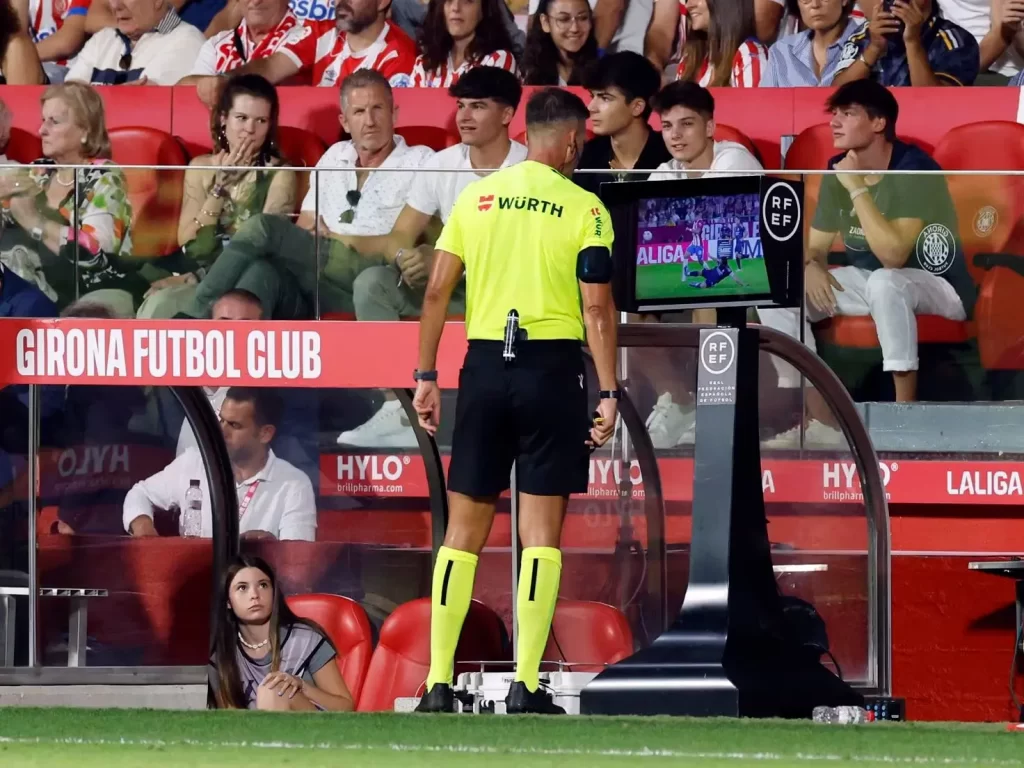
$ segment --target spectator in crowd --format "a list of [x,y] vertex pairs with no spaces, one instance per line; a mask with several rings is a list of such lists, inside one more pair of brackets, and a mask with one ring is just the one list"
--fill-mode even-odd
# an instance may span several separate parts
[[734,141],[715,141],[714,98],[707,89],[688,81],[676,81],[664,87],[652,100],[652,106],[659,115],[663,140],[672,159],[659,165],[649,180],[663,180],[681,178],[698,178],[734,175],[738,171],[763,171],[762,165],[746,147]]
[[[234,289],[221,296],[213,305],[211,314],[214,321],[258,321],[263,319],[263,311],[259,298],[253,294],[243,289]],[[176,449],[175,456],[179,457],[191,448],[198,449],[198,443],[190,423],[186,419],[182,424]],[[207,396],[214,413],[219,414],[229,387],[204,387],[204,392]]]
[[[232,387],[226,394],[220,412],[220,422],[236,484],[240,534],[247,539],[314,540],[317,525],[315,496],[309,477],[276,455],[270,446],[281,420],[281,403],[272,391],[259,388]],[[198,535],[208,538],[214,534],[206,467],[198,448],[189,448],[163,470],[133,486],[124,499],[123,523],[125,530],[134,536],[157,536],[153,510],[180,510],[179,529],[183,535]],[[186,493],[197,480],[202,494],[201,531],[197,534],[184,530],[184,513],[186,509]]]
[[213,655],[210,662],[209,683],[214,705],[221,709],[249,709],[277,711],[353,711],[354,703],[336,663],[338,654],[324,630],[312,621],[296,617],[289,608],[271,567],[259,557],[240,555],[226,568],[218,600],[225,601],[216,621]]
[[9,269],[0,260],[0,318],[56,317],[57,313],[56,305],[36,285],[25,280]]
[[[345,79],[341,89],[342,127],[353,139],[333,146],[317,166],[327,170],[337,163],[340,170],[319,174],[302,205],[302,212],[296,226],[283,217],[262,215],[251,217],[230,240],[200,285],[186,314],[205,318],[212,301],[228,290],[241,285],[260,297],[264,310],[274,319],[311,318],[317,294],[323,311],[353,312],[353,282],[363,269],[392,262],[395,254],[370,253],[364,256],[343,242],[345,233],[357,235],[388,233],[416,176],[411,173],[386,173],[387,168],[419,168],[431,153],[426,147],[408,147],[394,132],[395,109],[391,87],[384,76],[372,70],[360,70]],[[381,168],[381,174],[363,174],[358,168]],[[322,185],[327,194],[316,194]],[[321,270],[315,268],[319,257]]]
[[[602,57],[585,76],[584,85],[592,93],[589,108],[593,131],[596,137],[584,146],[574,179],[578,185],[597,194],[601,183],[622,180],[640,181],[648,177],[642,173],[614,173],[635,169],[652,169],[671,159],[663,141],[649,126],[648,119],[651,113],[651,101],[661,85],[661,78],[650,62],[638,54],[629,51]],[[604,171],[598,174],[580,171]]]
[[[302,26],[302,22],[289,10],[288,0],[237,0],[235,4],[242,10],[242,18],[232,28],[216,33],[207,39],[200,51],[189,76],[179,82],[183,85],[195,85],[201,77],[229,73],[251,61],[269,57],[281,49],[291,29]],[[309,84],[300,82],[293,84]]]
[[[426,173],[418,174],[399,217],[388,234],[382,237],[343,237],[345,242],[364,254],[381,253],[393,259],[394,268],[373,267],[360,274],[354,284],[356,317],[360,320],[394,320],[419,316],[427,280],[433,264],[432,236],[422,243],[434,219],[447,221],[456,200],[464,188],[482,175],[478,169],[503,168],[526,159],[526,146],[509,139],[508,129],[520,101],[522,90],[517,78],[509,72],[494,67],[479,67],[469,72],[448,90],[457,101],[456,124],[463,142],[438,153],[423,166]],[[416,446],[416,439],[405,411],[391,393],[386,392],[383,407],[365,423],[340,435],[337,442],[351,446],[410,448]],[[460,285],[450,306],[455,314],[464,311],[464,285]]]
[[[399,28],[387,20],[389,0],[335,0],[335,19],[323,21],[308,21],[305,25],[291,29],[278,51],[271,56],[249,62],[239,71],[261,75],[273,83],[281,83],[305,70],[312,70],[312,85],[334,87],[358,69],[373,69],[384,75],[393,87],[410,86],[412,69],[417,55],[415,43]],[[206,78],[198,83],[198,95],[207,104],[216,103],[216,93],[223,83],[216,78]]]
[[[653,107],[660,117],[663,141],[673,159],[659,165],[649,180],[663,180],[730,176],[745,171],[763,171],[762,166],[749,150],[739,143],[728,141],[715,141],[714,98],[708,90],[690,81],[675,81],[664,87],[652,100]],[[638,368],[660,393],[646,424],[654,448],[665,449],[692,443],[694,439],[695,415],[692,392],[687,377],[678,375],[688,363],[663,349],[652,355],[645,350],[634,350],[631,354],[638,358]],[[696,323],[714,325],[717,319],[715,309],[695,309],[689,319]],[[659,319],[652,316],[642,316],[639,321],[651,322]]]
[[21,22],[21,27],[34,41],[37,53],[51,84],[61,83],[67,70],[67,61],[72,58],[80,51],[86,40],[86,16],[91,0],[64,0],[57,2],[50,0],[13,0]]
[[7,148],[10,140],[13,117],[12,112],[2,100],[0,100],[0,165],[6,165],[17,164],[17,162],[8,158],[6,154]]
[[30,36],[26,33],[15,9],[11,4],[11,0],[0,0],[0,85],[37,85],[45,82],[44,72],[37,52]]
[[[417,39],[426,21],[429,5],[428,0],[393,0],[390,9],[390,18],[397,25],[413,40]],[[499,3],[502,21],[513,44],[512,50],[517,53],[521,51],[525,40],[524,32],[517,23],[513,4],[519,0]]]
[[833,85],[842,85],[861,79],[871,78],[883,86],[960,86],[973,84],[979,72],[979,46],[974,37],[964,29],[942,18],[933,0],[893,0],[891,11],[886,11],[879,0],[869,23],[852,35],[844,47],[833,81]]
[[1024,0],[937,0],[941,17],[971,33],[979,45],[980,57],[979,76],[974,82],[978,85],[1003,85],[1019,74],[1024,64],[1024,33],[1021,28],[1024,21]]
[[[283,163],[277,145],[279,103],[275,87],[258,75],[238,75],[231,78],[220,96],[217,107],[211,114],[213,153],[194,158],[185,176],[184,197],[178,227],[179,250],[153,263],[173,274],[153,283],[138,314],[142,318],[172,318],[191,305],[197,286],[219,255],[225,244],[246,220],[257,214],[290,215],[295,209],[296,175],[290,170],[267,170]],[[262,274],[252,274],[240,280],[238,286],[248,289],[249,283],[263,281]],[[233,167],[237,170],[211,170],[216,166]]]
[[529,30],[520,68],[520,73],[525,85],[581,85],[584,71],[595,63],[599,55],[593,24],[593,15],[587,0],[541,0],[536,17]]
[[501,0],[430,0],[427,16],[418,40],[421,53],[416,59],[412,74],[412,87],[450,87],[471,68],[479,66],[497,67],[515,73],[516,61],[512,51],[513,42],[505,26]]
[[[897,402],[916,400],[918,359],[916,314],[930,314],[961,322],[970,316],[975,300],[975,287],[968,272],[958,233],[956,212],[944,179],[936,176],[880,175],[877,170],[932,171],[941,169],[924,151],[896,139],[897,101],[886,88],[868,79],[841,86],[828,100],[835,146],[841,152],[829,161],[829,169],[846,172],[824,177],[805,252],[806,319],[802,329],[798,309],[759,310],[761,322],[815,347],[809,324],[835,315],[870,316],[876,326],[885,371],[892,372]],[[806,433],[807,443],[834,444],[841,436],[813,416],[828,412],[812,410]],[[837,234],[841,235],[849,265],[829,270],[827,256]],[[800,376],[786,366],[779,365],[781,387],[800,387]],[[798,438],[799,426],[768,445],[788,445]]]
[[694,81],[705,87],[758,87],[768,59],[768,49],[756,39],[753,2],[749,0],[687,0],[688,27],[678,69],[678,79]]
[[787,8],[791,14],[798,14],[804,30],[781,38],[771,48],[766,69],[760,86],[767,87],[829,86],[835,76],[844,48],[851,37],[862,25],[850,16],[855,0],[787,0]]
[[[184,22],[203,32],[212,26],[214,19],[220,17],[225,8],[238,0],[170,0],[171,5]],[[116,13],[109,1],[90,2],[86,19],[86,33],[92,35],[98,34],[102,30],[116,25]],[[231,24],[213,29],[213,32],[207,32],[207,36],[233,26],[237,19]]]
[[10,270],[33,283],[61,308],[87,293],[95,303],[109,304],[120,315],[129,316],[145,289],[145,282],[130,265],[132,208],[127,197],[124,173],[110,163],[111,147],[106,129],[103,101],[95,89],[82,83],[71,82],[48,88],[42,96],[42,124],[40,130],[44,159],[51,164],[90,166],[83,170],[52,168],[43,163],[0,174],[0,205],[5,226],[0,237],[0,258]]
[[189,73],[205,41],[202,32],[182,20],[168,0],[108,0],[116,25],[102,29],[90,38],[70,67],[66,79],[109,85],[137,84],[173,85]]

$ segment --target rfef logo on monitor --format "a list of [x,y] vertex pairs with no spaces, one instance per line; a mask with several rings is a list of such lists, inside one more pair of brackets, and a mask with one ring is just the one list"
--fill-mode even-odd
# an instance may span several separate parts
[[478,200],[478,211],[487,211],[492,207],[494,199],[494,194],[490,195],[481,195]]
[[762,213],[763,225],[770,237],[777,241],[783,242],[792,238],[800,230],[801,212],[800,198],[791,186],[783,182],[776,182],[769,187],[762,200]]

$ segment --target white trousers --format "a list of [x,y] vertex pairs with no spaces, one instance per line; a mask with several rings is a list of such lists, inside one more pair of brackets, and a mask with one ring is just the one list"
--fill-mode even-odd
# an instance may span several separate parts
[[[942,278],[920,269],[881,269],[872,271],[846,265],[829,272],[844,289],[835,291],[837,315],[854,316],[872,316],[882,352],[884,371],[917,371],[919,362],[916,314],[938,315],[948,319],[962,321],[966,316],[961,300],[951,284]],[[762,324],[798,339],[801,331],[798,309],[760,309],[758,313]],[[802,341],[814,351],[816,344],[809,324],[827,318],[827,314],[807,303]],[[775,358],[774,362],[779,373],[779,386],[785,388],[800,387],[800,375],[787,363]]]

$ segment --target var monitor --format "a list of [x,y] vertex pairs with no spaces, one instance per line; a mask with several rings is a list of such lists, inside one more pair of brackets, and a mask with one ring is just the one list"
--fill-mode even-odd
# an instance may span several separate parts
[[764,176],[605,183],[600,194],[608,209],[614,226],[615,298],[620,311],[646,313],[704,307],[795,307],[801,304],[803,289],[803,189],[800,183]]

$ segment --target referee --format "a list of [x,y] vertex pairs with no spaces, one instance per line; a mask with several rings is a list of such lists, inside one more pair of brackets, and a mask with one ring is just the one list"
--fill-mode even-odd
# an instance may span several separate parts
[[[616,320],[611,288],[613,235],[608,214],[599,198],[568,180],[584,146],[587,109],[579,97],[554,87],[535,92],[526,106],[529,153],[526,160],[470,184],[460,195],[436,245],[436,254],[421,313],[418,382],[414,403],[422,427],[434,435],[441,416],[435,364],[449,299],[465,270],[468,350],[460,377],[449,478],[450,516],[444,544],[439,551],[432,581],[431,662],[425,693],[417,712],[452,712],[453,657],[470,603],[479,553],[488,537],[499,495],[510,487],[510,474],[515,461],[519,496],[519,534],[524,548],[517,600],[519,626],[516,675],[505,701],[508,713],[565,713],[539,685],[538,673],[558,594],[561,568],[560,535],[569,495],[587,491],[590,447],[603,445],[613,432],[617,414]],[[600,382],[600,401],[591,420],[582,349],[585,332]]]

